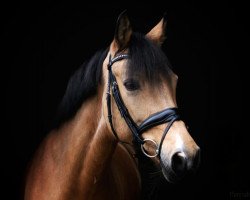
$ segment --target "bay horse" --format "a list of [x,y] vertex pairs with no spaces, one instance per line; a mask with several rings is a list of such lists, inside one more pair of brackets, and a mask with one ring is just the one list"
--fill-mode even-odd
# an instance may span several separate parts
[[181,119],[177,109],[176,96],[177,75],[174,73],[166,56],[162,51],[161,46],[165,39],[165,33],[166,21],[165,17],[145,35],[137,32],[133,32],[127,15],[124,11],[118,18],[113,41],[106,50],[97,52],[89,61],[81,66],[70,79],[65,94],[59,107],[57,124],[44,140],[38,149],[32,161],[27,174],[24,195],[24,200],[38,200],[101,199],[118,200],[127,199],[132,200],[141,198],[142,181],[139,168],[142,159],[152,162],[154,167],[170,182],[176,182],[188,172],[197,168],[199,157],[199,148],[188,132],[185,124]]

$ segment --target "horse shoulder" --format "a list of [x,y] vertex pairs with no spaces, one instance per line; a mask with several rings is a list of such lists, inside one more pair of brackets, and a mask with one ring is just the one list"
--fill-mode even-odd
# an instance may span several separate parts
[[[57,162],[59,159],[58,149],[60,145],[58,144],[60,140],[58,140],[59,135],[56,131],[52,131],[52,132],[48,134],[46,138],[45,138],[36,152],[30,165],[27,176],[26,181],[25,195],[25,199],[29,200],[30,199],[38,199],[36,200],[45,199],[57,199],[57,196],[63,191],[60,191],[60,183],[55,180],[58,172],[57,167]],[[53,184],[57,182],[59,184]]]

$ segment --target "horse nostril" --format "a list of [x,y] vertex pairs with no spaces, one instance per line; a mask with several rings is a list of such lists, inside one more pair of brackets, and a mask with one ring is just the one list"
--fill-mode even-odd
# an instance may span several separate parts
[[172,156],[171,161],[171,165],[172,169],[177,175],[182,174],[185,172],[186,172],[187,168],[187,162],[185,154],[182,152],[177,152]]

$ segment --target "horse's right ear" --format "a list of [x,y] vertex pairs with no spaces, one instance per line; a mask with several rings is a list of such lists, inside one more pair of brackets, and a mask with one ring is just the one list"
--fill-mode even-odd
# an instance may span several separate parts
[[111,49],[115,52],[121,51],[128,47],[132,33],[132,29],[128,18],[125,10],[120,14],[118,18],[115,32],[114,39],[111,45]]

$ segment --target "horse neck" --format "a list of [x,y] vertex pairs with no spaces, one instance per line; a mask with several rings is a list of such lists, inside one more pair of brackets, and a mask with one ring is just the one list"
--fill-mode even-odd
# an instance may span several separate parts
[[[62,180],[63,184],[68,184],[62,187],[71,188],[66,190],[70,193],[80,194],[86,198],[91,192],[95,184],[102,176],[105,166],[109,163],[115,149],[117,143],[113,135],[109,131],[106,123],[102,114],[102,96],[97,95],[84,102],[74,117],[69,121],[64,124],[58,129],[51,132],[45,142],[43,146],[45,150],[42,154],[46,158],[48,154],[51,161],[46,163],[53,163],[50,168],[55,169],[57,169],[64,172],[63,177],[68,179],[66,180]],[[67,195],[72,196],[72,194]]]
[[[75,165],[78,169],[77,178],[79,182],[78,186],[82,189],[83,188],[87,189],[92,190],[94,185],[102,176],[105,167],[109,163],[115,149],[117,143],[112,135],[109,131],[103,116],[102,117],[101,99],[96,97],[88,102],[84,103],[83,107],[77,115],[74,120],[72,130],[71,132],[68,132],[70,138],[71,144],[69,143],[71,154],[70,152],[71,157],[76,158]],[[83,197],[86,197],[86,194],[91,194],[87,190]]]
[[[139,184],[137,170],[132,159],[128,153],[118,146],[115,138],[109,130],[102,114],[102,98],[97,95],[84,102],[74,118],[64,124],[58,129],[51,132],[39,149],[33,161],[27,180],[25,192],[26,199],[41,199],[42,196],[45,199],[51,199],[49,195],[53,194],[53,199],[88,199],[97,194],[103,195],[100,192],[100,185],[105,189],[109,183],[108,189],[120,185],[119,191],[124,190],[124,181],[119,181],[119,184],[114,181],[119,180],[126,180],[129,176],[135,186],[132,189],[136,190]],[[126,188],[131,189],[131,185],[129,181]],[[126,167],[124,169],[124,163],[126,163]]]

